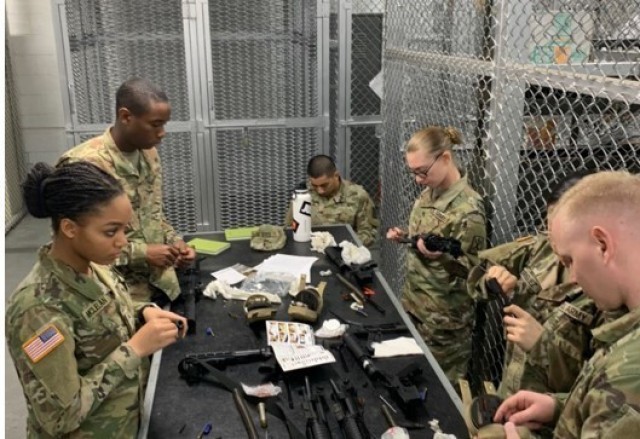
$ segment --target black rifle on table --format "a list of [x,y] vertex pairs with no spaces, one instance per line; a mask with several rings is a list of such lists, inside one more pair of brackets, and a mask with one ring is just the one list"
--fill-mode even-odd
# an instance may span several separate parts
[[344,318],[333,310],[329,310],[330,313],[343,323],[348,324],[350,333],[357,336],[366,336],[371,341],[378,341],[383,334],[396,334],[409,332],[407,326],[402,323],[396,322],[389,322],[377,324],[365,324]]
[[[234,393],[234,397],[245,426],[249,430],[251,426],[247,419],[246,410],[242,408],[236,391],[241,389],[241,384],[232,379],[223,372],[222,368],[226,365],[268,360],[274,356],[270,347],[240,351],[193,353],[186,354],[177,367],[181,376],[190,386],[201,381],[212,383]],[[291,439],[304,439],[303,435],[281,406],[277,398],[271,398],[265,401],[265,410],[280,419],[286,424]],[[258,398],[246,396],[246,399],[254,403],[260,402]],[[288,381],[283,380],[288,390]],[[288,392],[290,403],[291,399],[290,391]],[[251,432],[248,437],[252,437]]]
[[266,348],[232,351],[193,353],[187,353],[183,359],[179,363],[178,368],[180,375],[190,383],[206,380],[207,370],[201,363],[205,363],[218,369],[224,369],[227,365],[246,363],[269,360],[273,357],[273,353],[270,347]]
[[[404,324],[396,322],[390,322],[378,324],[364,324],[344,318],[333,310],[328,311],[333,315],[341,322],[349,325],[349,332],[353,335],[359,337],[367,337],[367,343],[382,340],[383,334],[397,334],[410,332]],[[346,346],[343,338],[335,341],[330,339],[324,339],[320,342],[324,347],[336,352],[340,359],[342,367],[347,374],[349,370],[347,363],[343,354],[343,350]]]
[[188,334],[194,334],[196,331],[196,303],[203,294],[203,289],[200,280],[200,263],[201,259],[197,259],[194,264],[183,272],[183,276],[188,278],[189,285],[187,289],[182,291],[180,296],[183,303],[183,314],[188,323]]
[[[355,295],[362,304],[366,303],[371,305],[379,312],[384,315],[386,310],[381,306],[372,298],[367,295],[362,293],[361,288],[372,285],[374,276],[374,271],[377,266],[376,262],[370,261],[363,264],[347,264],[343,259],[341,253],[342,249],[340,247],[332,246],[325,249],[325,253],[331,262],[339,269],[340,273],[336,274],[337,279]],[[349,276],[353,277],[360,288],[359,288],[348,280]]]
[[357,284],[362,287],[370,285],[373,283],[374,271],[377,265],[374,261],[369,261],[362,264],[347,264],[342,257],[342,248],[337,246],[330,246],[325,249],[325,253],[331,262],[338,268],[341,273],[353,276]]
[[370,437],[369,433],[362,422],[362,417],[356,409],[351,399],[333,379],[330,380],[332,391],[332,400],[331,409],[341,428],[346,438],[347,439],[365,439]]
[[[375,382],[382,384],[388,391],[400,407],[407,418],[412,419],[417,419],[424,411],[423,399],[414,382],[421,377],[423,371],[419,366],[414,363],[397,374],[388,374],[377,368],[372,359],[365,351],[358,341],[356,337],[346,332],[343,336],[344,343],[351,352],[367,375]],[[416,425],[417,428],[422,428],[422,425]]]
[[311,388],[308,376],[305,376],[305,386],[303,390],[304,396],[303,408],[307,422],[306,425],[306,435],[307,439],[331,439],[332,437],[328,428],[324,411],[321,403]]

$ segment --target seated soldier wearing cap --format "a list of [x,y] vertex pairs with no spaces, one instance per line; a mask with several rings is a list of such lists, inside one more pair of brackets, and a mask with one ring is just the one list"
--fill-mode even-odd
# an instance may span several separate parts
[[[342,179],[331,157],[324,155],[317,155],[310,159],[307,167],[308,183],[312,199],[312,226],[338,224],[350,224],[360,239],[365,246],[371,246],[375,240],[378,222],[374,214],[374,204],[369,195],[362,186],[353,183]],[[293,218],[292,204],[290,205],[285,220],[286,225],[292,224]]]

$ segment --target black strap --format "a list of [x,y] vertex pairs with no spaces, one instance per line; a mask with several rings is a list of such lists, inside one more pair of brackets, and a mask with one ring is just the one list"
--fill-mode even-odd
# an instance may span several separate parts
[[[305,439],[305,435],[300,431],[287,415],[283,409],[279,401],[274,398],[270,398],[266,400],[247,395],[247,400],[256,406],[258,402],[265,402],[266,411],[284,422],[286,426],[291,439]],[[203,374],[199,374],[196,376],[191,376],[188,378],[202,380],[218,384],[225,389],[231,392],[236,388],[242,391],[241,384],[228,377],[225,373],[207,363],[206,361],[197,359],[190,359],[191,364],[196,364],[206,370],[208,375],[212,375],[215,379],[215,381]]]

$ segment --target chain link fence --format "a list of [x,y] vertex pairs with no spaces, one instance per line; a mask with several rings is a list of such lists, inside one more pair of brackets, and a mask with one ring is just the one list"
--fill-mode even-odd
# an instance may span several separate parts
[[158,149],[163,167],[163,184],[165,212],[169,222],[178,230],[185,232],[196,232],[196,198],[193,168],[193,148],[191,134],[172,127],[177,123],[191,121],[182,13],[182,2],[178,0],[138,2],[95,0],[65,0],[64,5],[69,66],[71,124],[75,133],[75,142],[80,143],[103,132],[115,118],[115,92],[122,82],[133,76],[146,77],[162,88],[168,94],[172,107],[171,121],[168,125],[169,132]]
[[217,154],[215,162],[219,223],[222,228],[253,225],[262,223],[283,224],[292,189],[300,182],[306,181],[306,161],[321,150],[318,129],[311,127],[312,119],[319,115],[318,84],[318,45],[317,2],[313,0],[298,1],[276,0],[257,2],[250,0],[209,1],[209,30],[211,38],[211,64],[213,79],[211,119],[217,129],[212,134]]
[[165,212],[173,226],[184,233],[266,223],[282,223],[292,187],[304,180],[307,160],[322,148],[319,135],[322,131],[319,103],[318,17],[316,0],[273,0],[261,2],[250,0],[182,0],[135,2],[120,0],[65,0],[63,37],[68,47],[68,70],[70,77],[71,124],[76,139],[88,137],[88,133],[98,133],[112,121],[115,109],[114,92],[122,81],[133,75],[147,77],[165,90],[172,104],[172,120],[167,126],[168,133],[159,150],[163,165]]
[[161,87],[171,99],[172,109],[171,121],[189,121],[190,117],[185,56],[182,4],[180,0],[133,2],[121,0],[65,0],[66,20],[71,69],[73,77],[71,95],[76,126],[112,123],[115,113],[115,91],[123,81],[132,76],[143,76]]
[[23,203],[21,185],[26,173],[26,163],[20,123],[18,104],[16,98],[16,91],[13,76],[11,58],[9,49],[8,38],[5,38],[5,234],[9,232],[26,213],[26,207]]
[[[476,0],[463,2],[424,0],[406,2],[386,1],[384,61],[383,141],[380,156],[382,182],[381,229],[407,224],[410,208],[419,191],[405,169],[402,147],[415,130],[427,125],[448,125],[459,128],[466,142],[454,151],[458,162],[467,173],[472,186],[484,197],[491,245],[499,244],[543,228],[546,214],[544,197],[552,184],[573,171],[585,169],[624,169],[640,173],[640,2],[636,0],[566,0],[562,1],[528,0]],[[481,380],[500,381],[503,346],[500,304],[493,302],[478,311],[472,370],[476,385]],[[404,281],[405,249],[385,241],[382,245],[381,269],[397,294]]]
[[331,5],[330,53],[331,115],[331,153],[344,168],[346,177],[363,186],[379,207],[380,200],[379,147],[380,149],[381,101],[380,97],[370,86],[371,81],[382,71],[382,50],[384,15],[384,0],[362,0],[344,1],[332,0]]

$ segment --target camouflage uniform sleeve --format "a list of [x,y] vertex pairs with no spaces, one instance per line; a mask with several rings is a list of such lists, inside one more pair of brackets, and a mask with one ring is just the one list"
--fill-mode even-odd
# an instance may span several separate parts
[[[14,318],[7,320],[7,332],[8,346],[31,410],[41,427],[51,436],[59,436],[77,429],[81,423],[91,415],[125,379],[135,379],[142,361],[126,343],[122,343],[99,363],[80,376],[75,355],[75,344],[74,335],[71,330],[73,323],[68,316],[58,310],[36,305]],[[23,350],[22,345],[40,331],[46,325],[54,325],[64,337],[64,341],[38,362],[33,363]]]
[[[571,419],[562,412],[559,416],[561,425],[560,434],[565,431],[571,432],[575,429],[576,436],[585,439],[608,438],[625,438],[636,437],[640,428],[640,393],[637,386],[640,381],[640,375],[636,373],[627,373],[615,377],[595,376],[587,393],[577,402],[578,406],[577,411],[582,419]],[[574,403],[570,394],[568,398],[556,397],[557,404],[563,409]]]
[[129,266],[134,269],[144,269],[147,265],[146,257],[147,249],[147,244],[143,242],[130,241],[122,251],[121,255],[117,259],[114,264],[117,266]]
[[357,230],[357,234],[359,238],[365,246],[369,247],[375,242],[378,223],[374,214],[374,206],[373,202],[367,193],[363,190],[361,203],[359,211],[356,214],[355,222]]
[[553,419],[551,423],[552,425],[556,425],[558,421],[566,403],[570,393],[564,393],[554,393],[549,395],[554,399],[555,405]]
[[555,326],[551,328],[545,323],[540,337],[529,352],[525,363],[522,382],[524,387],[527,383],[538,382],[549,392],[568,391],[575,381],[579,374],[585,359],[584,347],[577,343],[571,335],[564,336],[563,332],[571,328],[576,335],[583,331],[575,326],[564,328]]
[[504,267],[515,276],[519,277],[522,272],[529,262],[536,241],[534,237],[523,237],[511,242],[500,245],[479,253],[479,257],[493,265],[500,265]]
[[163,212],[161,219],[161,227],[164,233],[165,239],[165,244],[174,244],[179,241],[183,240],[183,239],[168,222]]
[[449,237],[454,238],[460,241],[462,250],[464,255],[457,259],[445,254],[446,259],[443,263],[444,268],[450,273],[460,277],[467,278],[470,268],[478,265],[479,261],[477,257],[478,252],[482,250],[486,247],[486,228],[484,214],[475,210],[465,216],[453,226]]
[[478,260],[470,272],[467,281],[467,286],[469,294],[476,300],[488,300],[491,295],[487,290],[485,282],[485,273],[488,268],[493,265],[499,265],[504,267],[515,276],[519,277],[521,272],[526,266],[530,258],[535,240],[530,239],[526,242],[519,240],[510,242],[482,251],[478,253]]
[[487,267],[486,261],[480,260],[480,263],[472,268],[469,273],[467,280],[467,289],[470,296],[476,301],[486,301],[490,299],[491,295],[486,287],[485,279],[485,275]]
[[80,157],[71,155],[62,155],[56,164],[56,168],[66,164],[82,161],[88,162],[100,168],[106,172],[115,175],[116,173],[114,167],[107,159],[102,156],[98,154],[87,154]]

